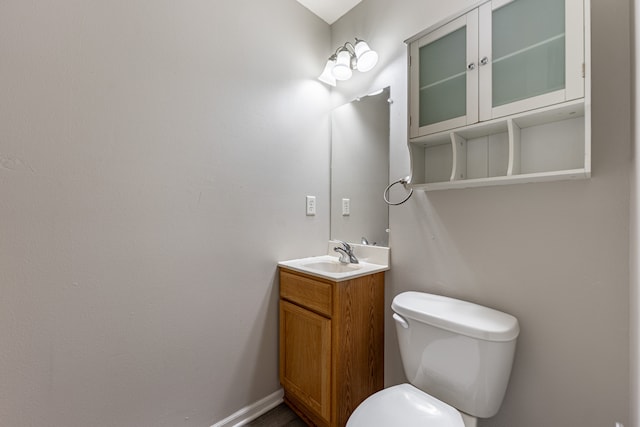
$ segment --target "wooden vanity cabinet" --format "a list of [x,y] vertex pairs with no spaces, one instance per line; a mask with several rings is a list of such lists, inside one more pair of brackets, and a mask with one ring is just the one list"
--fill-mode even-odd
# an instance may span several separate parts
[[280,298],[279,377],[284,390],[284,401],[311,426],[332,427],[343,427],[353,411],[364,399],[383,388],[384,362],[384,273],[382,272],[339,282],[323,279],[280,267]]

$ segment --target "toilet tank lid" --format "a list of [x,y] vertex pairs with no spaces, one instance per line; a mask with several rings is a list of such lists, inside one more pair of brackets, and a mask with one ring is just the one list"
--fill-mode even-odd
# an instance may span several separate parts
[[452,332],[487,341],[511,341],[517,338],[519,331],[518,321],[514,316],[486,307],[476,304],[452,298],[420,292],[405,292],[396,296],[392,303],[392,309],[397,313],[407,318],[422,322]]

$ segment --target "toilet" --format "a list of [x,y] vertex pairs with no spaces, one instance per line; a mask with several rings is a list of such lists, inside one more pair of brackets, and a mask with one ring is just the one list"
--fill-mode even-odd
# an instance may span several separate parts
[[477,418],[489,418],[497,413],[503,400],[509,379],[520,325],[515,317],[496,310],[461,300],[419,292],[405,292],[396,296],[392,303],[403,367],[409,383],[393,386],[371,395],[356,408],[347,422],[347,427],[477,427]]

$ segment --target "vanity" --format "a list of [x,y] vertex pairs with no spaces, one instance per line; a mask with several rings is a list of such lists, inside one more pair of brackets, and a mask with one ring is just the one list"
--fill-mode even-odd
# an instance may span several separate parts
[[373,248],[387,251],[387,262],[368,262],[360,256],[360,264],[340,264],[337,257],[329,255],[279,262],[280,289],[279,310],[279,377],[284,390],[284,402],[311,426],[343,427],[353,411],[364,399],[383,388],[384,374],[384,271],[388,269],[388,248]]
[[[279,262],[279,378],[284,391],[284,400],[309,426],[344,427],[352,412],[367,397],[383,388],[384,374],[384,272],[389,269],[390,253],[388,246],[388,208],[381,195],[389,180],[389,123],[390,87],[363,96],[332,110],[331,209],[331,234],[325,255]],[[335,247],[340,246],[339,239],[362,244],[349,243],[359,263],[340,263]]]

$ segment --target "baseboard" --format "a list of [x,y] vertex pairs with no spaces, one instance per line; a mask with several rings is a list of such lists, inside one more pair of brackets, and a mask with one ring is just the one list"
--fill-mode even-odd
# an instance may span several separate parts
[[260,400],[239,410],[223,420],[218,422],[210,427],[237,427],[245,425],[272,409],[283,402],[283,397],[284,393],[282,389],[279,390]]

